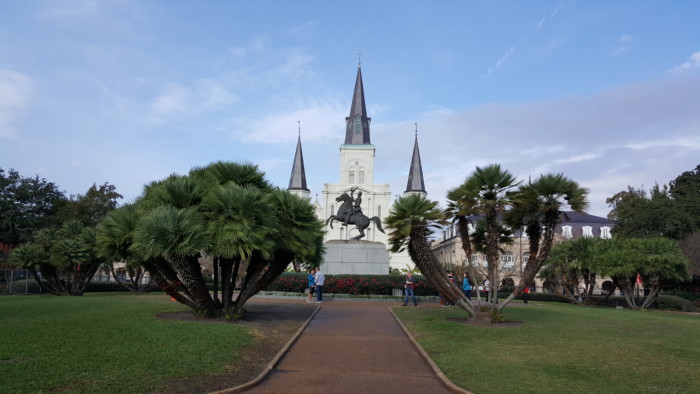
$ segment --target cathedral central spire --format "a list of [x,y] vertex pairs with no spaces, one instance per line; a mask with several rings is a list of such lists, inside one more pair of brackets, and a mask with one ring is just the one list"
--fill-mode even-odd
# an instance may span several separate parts
[[370,125],[371,119],[367,115],[361,70],[361,68],[358,64],[358,69],[351,107],[349,116],[346,119],[346,133],[345,144],[356,145],[367,145],[371,144],[370,137]]

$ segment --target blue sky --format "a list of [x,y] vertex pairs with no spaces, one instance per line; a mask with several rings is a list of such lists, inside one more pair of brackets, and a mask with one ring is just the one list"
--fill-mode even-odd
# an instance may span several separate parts
[[338,183],[338,148],[344,137],[344,119],[348,115],[358,60],[356,53],[361,50],[366,99],[372,122],[372,140],[376,147],[375,183],[390,183],[394,195],[404,191],[417,121],[426,185],[431,198],[443,201],[446,191],[462,182],[476,167],[498,162],[521,179],[547,172],[561,172],[590,189],[591,213],[603,216],[609,211],[604,199],[629,186],[650,188],[656,182],[664,184],[700,163],[700,1],[283,1],[6,1],[0,2],[0,167],[47,178],[70,194],[84,193],[93,183],[113,183],[128,202],[139,195],[145,183],[218,160],[249,161],[260,165],[274,184],[287,186],[300,120],[307,175],[312,194],[321,193],[324,183]]

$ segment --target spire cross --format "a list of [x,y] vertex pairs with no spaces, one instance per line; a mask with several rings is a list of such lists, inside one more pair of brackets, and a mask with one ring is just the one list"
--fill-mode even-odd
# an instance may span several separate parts
[[298,134],[300,137],[300,120],[297,121],[298,125]]
[[417,138],[418,129],[417,127],[417,123],[418,122],[414,123],[415,127],[415,137]]
[[358,56],[358,66],[361,66],[361,57],[363,54],[361,50],[360,49],[356,55]]

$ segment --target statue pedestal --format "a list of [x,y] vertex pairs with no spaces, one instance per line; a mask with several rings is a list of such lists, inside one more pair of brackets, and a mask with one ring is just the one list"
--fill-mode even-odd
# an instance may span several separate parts
[[324,273],[333,275],[342,274],[371,275],[389,275],[389,263],[390,255],[384,244],[379,242],[348,240],[350,241],[332,240],[325,244],[326,250],[323,261],[321,264],[321,269]]

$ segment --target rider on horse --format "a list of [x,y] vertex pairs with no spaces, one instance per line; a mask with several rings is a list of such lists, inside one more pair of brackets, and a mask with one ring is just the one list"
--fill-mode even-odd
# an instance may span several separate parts
[[356,198],[352,197],[357,187],[351,188],[350,198],[352,199],[353,203],[352,207],[346,211],[345,216],[345,220],[342,226],[347,226],[353,217],[357,214],[362,214],[361,204],[362,200],[361,195],[362,197],[362,191],[359,191]]

